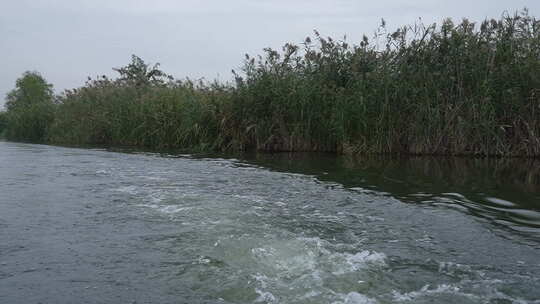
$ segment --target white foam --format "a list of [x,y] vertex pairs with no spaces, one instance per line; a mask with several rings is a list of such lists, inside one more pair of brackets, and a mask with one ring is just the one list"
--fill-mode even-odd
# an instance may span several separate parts
[[159,211],[165,213],[169,214],[176,213],[189,210],[191,209],[190,207],[186,207],[174,206],[170,205],[168,206],[164,206],[160,208],[158,208]]
[[256,203],[266,203],[267,201],[266,199],[260,196],[256,195],[233,195],[233,197],[241,199],[244,199],[255,202]]
[[255,274],[257,275],[253,275],[253,278],[258,282],[259,282],[262,288],[266,288],[267,287],[267,283],[266,282],[268,279],[268,277],[259,273]]
[[332,273],[335,275],[342,275],[346,273],[354,272],[371,267],[386,267],[386,255],[382,253],[366,250],[353,254],[345,253],[339,254],[335,254],[337,259],[344,259],[345,263],[341,264],[336,262],[337,269]]
[[165,181],[166,179],[167,178],[152,176],[140,176],[143,178],[148,180],[157,181]]
[[315,290],[311,290],[301,297],[302,300],[304,300],[315,297],[319,296],[322,293],[320,292]]
[[254,248],[250,250],[255,257],[267,257],[273,255],[275,250],[272,249],[274,248]]
[[449,262],[440,262],[439,265],[438,271],[441,273],[450,274],[448,275],[453,275],[457,272],[467,272],[467,273],[472,271],[470,266],[457,263]]
[[351,292],[349,293],[348,293],[345,299],[344,304],[375,304],[378,303],[374,300],[366,296],[356,292]]
[[277,301],[275,297],[271,292],[263,290],[267,288],[267,282],[270,278],[262,274],[258,273],[255,275],[253,275],[253,277],[260,285],[261,289],[257,288],[256,287],[255,292],[259,295],[255,302],[276,303],[277,303]]
[[131,194],[137,194],[138,190],[138,188],[139,187],[131,185],[133,186],[128,186],[120,187],[116,189],[114,189],[114,191],[126,193]]
[[460,291],[459,287],[447,284],[442,284],[433,289],[430,289],[430,285],[425,285],[419,290],[406,293],[400,293],[396,291],[393,292],[394,299],[397,301],[411,301],[417,298],[432,294],[451,293],[459,293]]
[[211,260],[203,256],[199,256],[196,262],[194,263],[199,264],[208,264],[212,261]]
[[362,268],[368,265],[385,266],[386,264],[385,259],[386,261],[386,255],[382,253],[365,250],[354,255],[349,255],[347,258],[347,262],[356,269]]
[[317,237],[299,237],[297,240],[301,241],[309,245],[315,245],[318,251],[319,251],[323,254],[328,255],[330,254],[330,251],[326,249],[324,245],[328,243],[328,242]]
[[154,193],[149,196],[150,201],[154,204],[157,204],[161,202],[165,199],[165,196],[160,192],[156,192],[158,193]]
[[263,302],[266,303],[277,303],[277,301],[275,297],[272,293],[259,290],[260,289],[255,289],[256,293],[260,296],[254,301],[257,303]]
[[138,206],[145,207],[157,210],[158,211],[163,213],[170,214],[178,213],[184,211],[190,210],[193,208],[191,207],[186,207],[171,205],[148,204],[140,204],[136,206]]

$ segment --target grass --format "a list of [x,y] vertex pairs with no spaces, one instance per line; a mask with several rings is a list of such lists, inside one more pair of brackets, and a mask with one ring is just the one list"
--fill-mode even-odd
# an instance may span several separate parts
[[[525,11],[478,24],[465,20],[458,24],[446,19],[441,25],[415,24],[387,33],[383,23],[372,40],[365,36],[356,44],[324,37],[318,33],[298,45],[286,44],[280,51],[265,49],[262,56],[246,56],[242,70],[234,73],[235,82],[231,84],[176,81],[159,70],[158,66],[149,67],[135,55],[130,65],[116,70],[121,74],[118,79],[101,78],[89,81],[84,87],[67,91],[55,98],[54,110],[28,110],[31,120],[7,111],[6,135],[14,140],[23,136],[13,130],[40,129],[39,138],[49,143],[126,145],[156,148],[172,148],[206,150],[322,151],[352,154],[424,154],[540,157],[540,22]],[[47,113],[41,120],[34,117]]]

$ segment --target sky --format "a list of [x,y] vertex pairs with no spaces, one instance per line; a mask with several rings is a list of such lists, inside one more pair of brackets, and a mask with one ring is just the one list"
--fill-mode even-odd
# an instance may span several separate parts
[[54,87],[56,93],[84,85],[88,76],[106,75],[115,76],[112,68],[127,65],[133,53],[150,63],[160,63],[163,71],[176,77],[227,81],[231,79],[231,69],[239,70],[245,54],[258,55],[266,47],[278,48],[287,42],[300,43],[316,29],[325,36],[340,38],[346,35],[349,43],[357,43],[365,33],[370,38],[384,17],[389,30],[421,20],[425,23],[439,22],[448,16],[458,22],[464,17],[474,21],[500,17],[504,11],[512,13],[527,6],[531,15],[540,17],[540,0],[455,0],[451,1],[427,0],[392,1],[388,0],[364,1],[342,0],[157,0],[0,0],[0,108],[7,92],[14,88],[16,79],[26,71],[39,71]]

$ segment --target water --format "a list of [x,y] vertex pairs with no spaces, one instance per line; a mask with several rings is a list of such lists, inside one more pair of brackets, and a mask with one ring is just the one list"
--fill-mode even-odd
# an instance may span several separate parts
[[537,162],[521,160],[474,160],[419,158],[413,159],[355,160],[327,155],[300,154],[246,155],[239,159],[210,156],[178,156],[147,153],[122,153],[93,149],[78,149],[5,142],[0,142],[0,303],[459,303],[540,303],[540,194]]

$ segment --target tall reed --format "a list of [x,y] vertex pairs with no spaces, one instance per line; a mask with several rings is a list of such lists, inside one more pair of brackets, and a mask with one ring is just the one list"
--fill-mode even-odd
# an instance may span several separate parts
[[446,19],[441,26],[420,24],[404,27],[387,35],[383,24],[373,41],[365,37],[358,46],[324,37],[316,33],[315,42],[309,38],[300,46],[286,44],[281,53],[267,49],[264,57],[246,59],[243,77],[237,76],[236,102],[242,103],[238,117],[244,117],[244,127],[252,130],[256,148],[276,150],[331,150],[355,153],[469,154],[488,155],[540,155],[538,108],[540,104],[540,23],[525,11],[520,14],[485,21],[478,26],[465,19],[458,25]]
[[[414,24],[389,33],[383,23],[372,39],[365,36],[356,44],[324,37],[317,32],[298,45],[288,43],[280,50],[265,49],[263,55],[252,57],[247,54],[241,71],[233,72],[234,84],[176,81],[159,70],[159,66],[149,66],[135,55],[128,66],[116,69],[121,74],[118,79],[99,78],[88,82],[84,87],[67,91],[57,98],[53,119],[43,135],[49,142],[144,146],[156,148],[184,148],[206,150],[327,151],[353,154],[364,153],[448,154],[515,156],[540,156],[540,22],[525,11],[476,24],[465,19],[457,24],[448,19],[440,25]],[[8,129],[23,129],[31,124],[13,125],[9,122]]]

